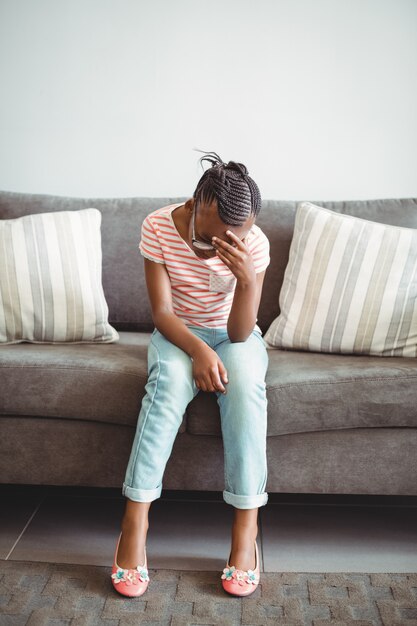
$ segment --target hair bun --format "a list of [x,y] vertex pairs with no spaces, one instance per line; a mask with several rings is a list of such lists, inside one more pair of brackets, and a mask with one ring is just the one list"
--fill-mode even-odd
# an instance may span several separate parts
[[229,161],[226,167],[227,167],[234,170],[239,172],[244,176],[248,176],[249,173],[247,168],[243,163],[239,163],[234,161]]

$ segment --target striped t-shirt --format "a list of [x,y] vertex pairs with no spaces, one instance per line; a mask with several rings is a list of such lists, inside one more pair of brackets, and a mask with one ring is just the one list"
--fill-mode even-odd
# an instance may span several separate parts
[[[146,216],[142,224],[139,248],[142,255],[152,261],[165,264],[170,278],[174,313],[188,325],[216,328],[226,328],[236,284],[236,278],[229,268],[217,256],[206,259],[199,258],[179,234],[172,217],[172,211],[184,203],[175,203],[155,210]],[[253,224],[245,239],[245,243],[252,255],[256,273],[262,272],[270,263],[269,248],[269,240],[257,225]],[[257,323],[253,329],[261,332]]]

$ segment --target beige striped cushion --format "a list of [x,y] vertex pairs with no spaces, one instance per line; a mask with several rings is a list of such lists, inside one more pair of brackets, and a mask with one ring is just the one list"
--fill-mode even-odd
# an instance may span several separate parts
[[108,309],[101,282],[102,262],[101,239],[101,212],[94,207],[76,211],[60,211],[28,215],[14,219],[0,220],[0,345],[13,344],[25,341],[36,343],[60,343],[64,342],[79,343],[109,343],[119,340],[119,334],[108,322]]
[[417,230],[377,223],[347,215],[342,215],[307,202],[302,202],[297,207],[294,233],[283,283],[279,296],[280,313],[263,337],[269,346],[320,352],[412,357],[417,356]]

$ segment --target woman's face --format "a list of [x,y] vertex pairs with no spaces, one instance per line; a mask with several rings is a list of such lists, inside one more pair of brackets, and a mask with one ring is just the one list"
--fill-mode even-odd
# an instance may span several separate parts
[[198,257],[203,258],[211,258],[217,255],[215,249],[211,250],[203,250],[196,247],[192,241],[193,219],[194,225],[195,239],[199,242],[203,242],[207,244],[212,244],[211,240],[213,236],[217,237],[230,244],[236,246],[236,244],[230,239],[226,233],[227,229],[231,231],[242,240],[246,237],[255,221],[255,217],[252,214],[241,226],[235,226],[223,223],[218,214],[217,200],[214,200],[211,204],[199,203],[194,202],[193,213],[190,220],[189,227],[189,239],[193,250]]

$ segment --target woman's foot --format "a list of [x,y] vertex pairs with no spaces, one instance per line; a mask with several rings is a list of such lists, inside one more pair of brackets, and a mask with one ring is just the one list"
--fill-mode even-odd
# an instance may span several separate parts
[[240,569],[245,571],[249,569],[254,570],[256,565],[255,551],[255,547],[254,540],[251,545],[251,548],[232,549],[230,554],[229,565],[235,565],[236,569]]
[[[259,552],[258,554],[257,541],[254,542],[255,554],[255,565],[249,568],[245,569],[238,567],[229,560],[225,567],[221,576],[222,586],[225,591],[230,594],[236,596],[247,596],[253,593],[259,585],[260,579]],[[244,560],[243,558],[240,561],[241,564]],[[246,560],[245,563],[250,562]],[[246,563],[244,567],[246,568]]]
[[146,547],[144,553],[144,559],[143,563],[131,568],[122,568],[117,561],[117,555],[123,533],[124,531],[120,532],[116,547],[112,568],[111,580],[113,586],[117,592],[124,596],[131,597],[137,597],[143,595],[146,591],[150,582],[149,573],[147,568]]
[[119,567],[125,569],[132,569],[145,563],[145,549],[148,527],[149,526],[137,526],[133,524],[123,523],[122,526],[122,533],[116,558],[116,562]]

